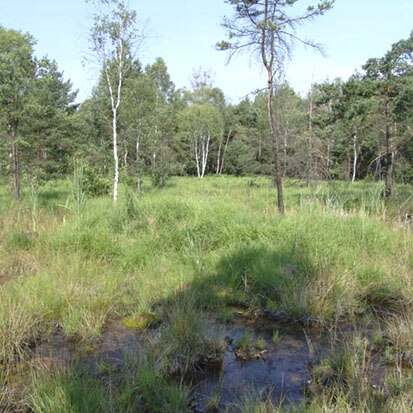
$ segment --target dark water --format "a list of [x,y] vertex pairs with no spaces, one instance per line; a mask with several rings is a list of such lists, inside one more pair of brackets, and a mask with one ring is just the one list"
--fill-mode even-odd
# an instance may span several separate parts
[[[287,326],[255,319],[249,319],[240,314],[237,320],[233,323],[219,328],[230,342],[225,352],[223,361],[221,366],[213,366],[207,369],[201,377],[195,387],[194,392],[198,411],[204,411],[205,407],[213,397],[219,400],[218,406],[221,410],[230,405],[238,403],[247,396],[260,395],[264,397],[270,397],[276,401],[283,400],[287,402],[299,402],[303,396],[303,390],[310,379],[310,363],[313,359],[312,347],[316,344],[311,340],[317,340],[317,345],[320,349],[321,337],[309,337],[302,327],[294,326]],[[266,342],[266,351],[261,359],[241,360],[236,357],[237,342],[246,330],[255,338],[261,337]],[[280,337],[276,344],[273,343],[272,337],[274,329],[279,332]]]
[[84,344],[71,341],[64,337],[62,333],[58,332],[52,336],[49,340],[43,342],[37,343],[33,351],[33,358],[47,365],[52,365],[56,367],[62,367],[81,362],[93,370],[93,366],[99,361],[107,361],[114,365],[122,366],[128,354],[137,349],[144,349],[148,335],[125,327],[119,321],[110,321],[105,327],[104,331],[97,341],[93,345],[88,353],[88,346]]
[[[320,332],[307,331],[301,326],[275,323],[263,318],[253,317],[241,311],[236,311],[237,315],[233,323],[221,324],[212,314],[205,323],[205,331],[212,337],[220,336],[225,338],[228,345],[225,351],[222,362],[205,366],[199,373],[188,380],[193,389],[194,407],[195,412],[205,412],[207,404],[214,400],[219,412],[237,404],[244,398],[250,396],[270,397],[276,402],[282,399],[284,403],[296,403],[302,401],[304,388],[310,380],[310,368],[312,362],[316,362],[321,357],[328,355],[331,348],[329,336]],[[79,344],[69,342],[60,334],[56,334],[52,340],[37,345],[34,350],[34,358],[47,365],[63,366],[80,361],[93,375],[97,363],[103,360],[115,366],[121,366],[132,352],[146,352],[148,339],[156,341],[161,337],[162,328],[150,330],[144,333],[124,327],[120,322],[109,322],[104,332],[88,355],[83,348],[79,354]],[[256,339],[260,337],[266,341],[266,351],[262,359],[241,360],[236,357],[237,342],[246,330]],[[272,339],[274,329],[279,332],[279,339],[276,345]],[[377,380],[381,380],[384,370],[377,375]],[[318,350],[316,360],[314,349]]]

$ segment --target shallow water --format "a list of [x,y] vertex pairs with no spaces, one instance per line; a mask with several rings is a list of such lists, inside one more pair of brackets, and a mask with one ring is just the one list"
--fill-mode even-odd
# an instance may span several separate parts
[[[213,400],[219,412],[237,405],[247,396],[271,397],[276,403],[281,400],[285,403],[299,403],[304,396],[303,392],[310,379],[310,371],[311,363],[316,362],[320,357],[327,356],[331,347],[329,335],[314,330],[306,331],[299,325],[289,325],[273,322],[264,318],[252,316],[242,310],[235,310],[236,316],[232,323],[224,324],[218,322],[216,316],[210,314],[205,322],[206,332],[212,337],[223,336],[228,344],[221,363],[211,363],[189,379],[189,383],[193,388],[194,412],[207,412],[206,406]],[[114,366],[121,366],[130,355],[147,351],[148,340],[157,341],[161,336],[162,328],[141,332],[125,327],[117,320],[107,323],[102,335],[89,354],[84,349],[79,352],[79,346],[65,339],[62,334],[57,333],[50,341],[38,343],[33,352],[34,358],[49,366],[65,366],[80,362],[92,374],[97,371],[96,367],[100,361],[105,361]],[[262,359],[241,360],[236,357],[237,342],[246,330],[256,339],[260,337],[265,340],[266,348]],[[374,381],[380,383],[386,370],[377,362],[378,369]],[[280,337],[276,345],[272,340],[273,330],[278,330]],[[315,360],[314,347],[318,352]]]
[[[212,398],[216,397],[219,401],[218,406],[221,409],[240,402],[244,397],[259,394],[265,397],[271,397],[276,401],[281,399],[291,402],[299,402],[303,396],[303,390],[310,379],[310,363],[313,358],[311,338],[304,331],[302,327],[294,326],[287,326],[267,321],[265,324],[260,321],[244,317],[240,313],[236,321],[220,328],[221,332],[230,342],[225,352],[223,361],[221,366],[214,366],[207,368],[195,387],[196,410],[201,412]],[[262,359],[242,360],[238,359],[235,353],[237,340],[247,330],[256,338],[260,337],[264,339],[266,344],[266,351]],[[280,338],[276,345],[272,341],[273,330],[279,330]],[[321,341],[319,337],[314,337],[319,347]]]
[[110,321],[106,325],[102,334],[93,346],[90,352],[85,351],[85,346],[69,340],[60,332],[56,332],[51,338],[36,345],[33,351],[33,359],[40,361],[44,364],[62,367],[77,363],[85,364],[88,367],[93,369],[94,364],[99,361],[107,361],[115,365],[121,366],[124,362],[125,358],[130,352],[140,348],[144,349],[145,345],[146,337],[143,333],[123,326],[119,321]]

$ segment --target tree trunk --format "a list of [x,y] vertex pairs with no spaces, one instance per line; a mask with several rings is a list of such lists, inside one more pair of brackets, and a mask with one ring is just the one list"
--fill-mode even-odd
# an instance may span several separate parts
[[115,204],[117,202],[118,194],[119,169],[119,160],[117,144],[117,109],[115,108],[112,112],[113,117],[112,121],[113,135],[113,153],[115,165],[114,183],[113,196],[113,200]]
[[269,123],[273,144],[274,155],[275,179],[275,184],[277,188],[278,202],[278,208],[281,215],[285,213],[283,193],[282,182],[282,171],[280,157],[280,149],[279,140],[277,132],[275,118],[273,97],[274,99],[273,80],[273,75],[270,68],[267,68],[268,80],[268,103]]
[[217,159],[216,173],[217,175],[219,174],[220,166],[220,161],[221,151],[222,143],[220,143],[218,148]]
[[286,128],[284,132],[284,140],[283,144],[284,148],[284,161],[283,176],[285,177],[287,174],[287,164],[288,166],[287,157],[287,136],[288,120],[286,123]]
[[19,159],[18,148],[17,144],[13,144],[12,152],[13,154],[13,159],[14,179],[14,191],[15,199],[16,201],[20,201],[20,184],[19,163]]
[[356,178],[357,170],[358,154],[358,150],[357,135],[358,134],[354,133],[353,138],[353,155],[354,153],[353,160],[353,169],[352,182],[354,182]]
[[222,155],[221,161],[220,172],[218,173],[222,174],[223,172],[224,167],[225,155],[229,141],[232,131],[233,130],[230,130],[227,136],[227,138]]
[[381,180],[381,158],[380,154],[377,158],[375,170],[374,176],[374,180],[376,181]]
[[127,167],[128,165],[127,159],[128,157],[128,150],[129,149],[125,148],[124,156],[123,159],[124,167]]
[[207,163],[209,151],[210,137],[211,137],[209,133],[208,132],[208,136],[206,142],[203,138],[202,145],[202,167],[201,178],[203,178],[205,174]]
[[386,117],[386,165],[385,188],[385,196],[388,200],[393,198],[394,194],[394,164],[392,134],[392,121],[390,117],[390,100],[391,99],[387,98],[386,103],[385,113]]
[[194,149],[196,165],[197,171],[197,175],[199,179],[201,176],[199,162],[198,145],[198,143],[197,136],[194,141]]
[[313,126],[312,122],[313,108],[313,86],[311,86],[310,95],[309,109],[308,132],[308,143],[307,166],[307,185],[309,185],[312,178],[313,168],[312,164],[313,152]]
[[115,170],[113,190],[113,200],[115,204],[117,202],[118,192],[119,170],[119,160],[117,144],[117,111],[119,107],[120,103],[120,95],[122,83],[122,64],[120,64],[119,69],[119,78],[117,90],[116,104],[115,102],[112,85],[109,74],[107,65],[105,68],[105,71],[107,83],[109,89],[112,111],[112,121],[113,143],[113,154],[115,166]]

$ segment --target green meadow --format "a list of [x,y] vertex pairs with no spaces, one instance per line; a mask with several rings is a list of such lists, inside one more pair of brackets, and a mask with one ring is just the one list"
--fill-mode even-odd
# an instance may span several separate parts
[[[222,339],[207,336],[202,327],[202,316],[215,312],[230,318],[228,307],[239,306],[262,317],[321,331],[330,336],[333,351],[310,366],[312,378],[300,405],[290,406],[253,393],[235,406],[228,406],[228,411],[255,412],[299,411],[304,412],[411,412],[413,404],[413,386],[410,369],[413,358],[413,239],[410,215],[413,207],[411,186],[398,186],[396,200],[385,204],[382,184],[369,182],[318,182],[286,181],[286,215],[277,214],[276,195],[269,178],[212,176],[202,179],[183,177],[171,178],[164,189],[154,188],[147,182],[140,197],[132,187],[122,186],[118,203],[114,205],[110,197],[88,197],[75,180],[51,181],[41,186],[28,188],[20,204],[14,202],[4,184],[0,192],[0,410],[12,412],[191,412],[192,388],[185,379],[206,356],[220,357],[224,347]],[[161,325],[162,336],[151,352],[141,352],[119,368],[100,366],[99,374],[92,375],[79,365],[51,369],[33,360],[36,344],[47,340],[58,333],[70,342],[80,355],[91,355],[109,323],[114,320],[129,328],[144,329]],[[378,389],[370,382],[372,364],[379,356],[387,365]],[[358,326],[347,340],[333,340],[341,326]]]

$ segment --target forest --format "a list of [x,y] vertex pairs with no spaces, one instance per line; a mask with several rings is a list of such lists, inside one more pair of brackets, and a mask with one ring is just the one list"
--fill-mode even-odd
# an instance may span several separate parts
[[[120,182],[138,183],[141,175],[148,177],[155,186],[162,187],[170,176],[203,176],[208,174],[245,175],[274,175],[274,158],[267,109],[267,90],[258,91],[236,104],[226,103],[223,91],[213,85],[213,75],[206,69],[194,69],[190,89],[176,89],[164,61],[160,58],[145,67],[125,49],[122,56],[122,89],[117,118],[117,141]],[[311,180],[382,180],[388,175],[390,181],[388,191],[392,193],[393,181],[411,183],[413,178],[411,137],[413,84],[412,79],[413,35],[392,45],[384,56],[373,57],[365,62],[361,73],[355,73],[347,80],[336,79],[313,85],[305,97],[300,96],[286,82],[274,84],[275,127],[279,142],[281,173],[283,177]],[[112,106],[104,68],[90,98],[80,104],[74,103],[76,96],[70,81],[65,81],[55,61],[49,58],[37,59],[33,53],[34,39],[28,34],[1,28],[1,106],[2,110],[1,173],[13,181],[16,200],[20,195],[20,180],[42,182],[66,176],[73,170],[73,159],[82,160],[87,165],[86,176],[100,181],[113,180]],[[111,61],[105,62],[111,84],[117,89],[118,61],[114,56]]]
[[96,0],[89,32],[90,55],[86,64],[97,65],[99,74],[90,97],[78,103],[76,90],[52,57],[36,57],[34,37],[15,28],[0,27],[0,410],[6,412],[64,413],[103,412],[264,412],[411,412],[413,408],[413,189],[413,34],[388,46],[385,55],[369,57],[349,78],[313,83],[306,94],[296,92],[282,76],[287,56],[298,42],[319,52],[321,46],[297,35],[297,27],[306,21],[327,19],[335,1],[327,1],[295,11],[301,0],[228,0],[234,14],[222,21],[228,38],[216,40],[217,53],[227,53],[230,65],[246,49],[269,78],[264,85],[234,104],[215,83],[212,68],[193,68],[190,87],[177,88],[162,57],[144,66],[138,53],[145,36],[138,27],[137,14],[122,0]]

